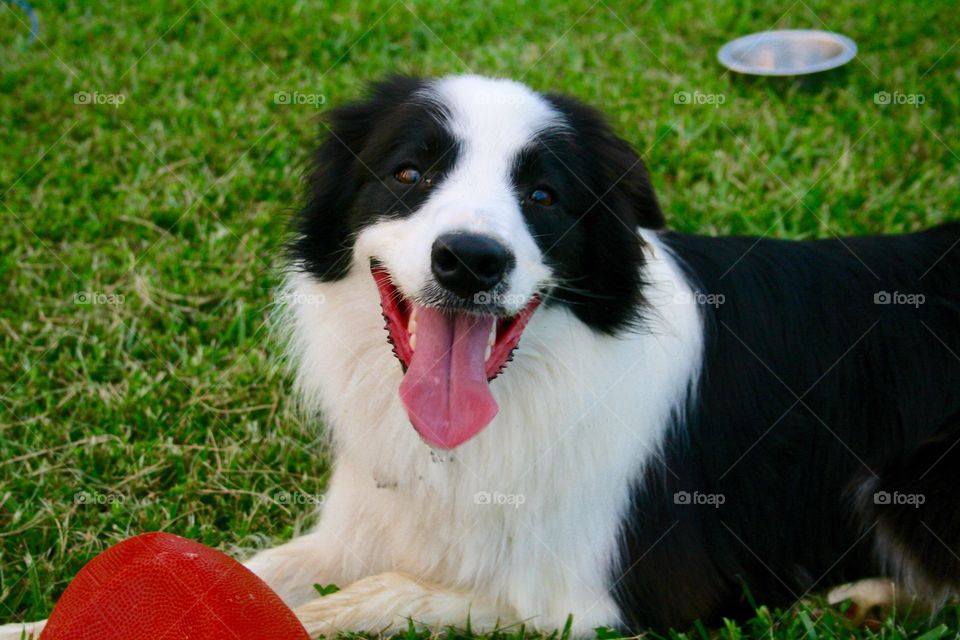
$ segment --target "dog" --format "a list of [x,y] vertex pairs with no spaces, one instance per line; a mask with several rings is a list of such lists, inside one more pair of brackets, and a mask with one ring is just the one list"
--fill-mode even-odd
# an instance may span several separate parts
[[[752,613],[751,601],[786,607],[816,589],[886,575],[940,603],[960,586],[960,510],[956,509],[960,446],[960,225],[954,222],[913,234],[796,241],[751,237],[708,237],[668,231],[644,163],[596,110],[566,96],[539,93],[515,81],[467,75],[430,80],[396,76],[373,85],[366,99],[330,110],[306,185],[306,202],[294,218],[280,317],[299,396],[310,415],[322,416],[335,462],[316,528],[245,563],[296,611],[313,637],[338,631],[395,632],[414,624],[490,629],[519,624],[549,631],[569,623],[577,636],[602,626],[632,632],[678,628]],[[320,597],[316,583],[340,585],[340,592]]]

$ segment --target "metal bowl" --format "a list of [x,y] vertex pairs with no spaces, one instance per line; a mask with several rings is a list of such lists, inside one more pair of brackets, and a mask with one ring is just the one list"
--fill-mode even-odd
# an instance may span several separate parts
[[717,54],[720,63],[738,73],[768,76],[790,76],[821,72],[844,65],[856,56],[857,47],[853,40],[837,33],[815,30],[774,30],[745,36],[725,44]]

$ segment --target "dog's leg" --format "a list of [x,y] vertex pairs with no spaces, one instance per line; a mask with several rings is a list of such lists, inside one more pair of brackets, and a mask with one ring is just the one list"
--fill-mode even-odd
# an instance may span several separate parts
[[960,548],[960,512],[956,508],[956,489],[960,480],[960,414],[950,419],[932,436],[911,451],[889,462],[879,470],[879,478],[866,481],[860,491],[860,513],[863,524],[873,526],[875,544],[885,567],[900,584],[908,587],[931,602],[944,602],[960,593],[960,559],[955,550]]
[[828,591],[827,600],[830,605],[836,606],[845,601],[850,601],[850,605],[844,614],[855,626],[877,626],[883,623],[892,612],[897,611],[901,616],[905,614],[913,616],[930,614],[931,610],[927,603],[918,595],[888,579],[880,578],[871,578],[838,586]]
[[[313,585],[319,583],[325,586],[329,584],[340,584],[345,575],[342,564],[335,561],[330,549],[330,540],[319,532],[313,532],[293,539],[285,544],[258,553],[243,564],[263,580],[278,594],[288,606],[293,607],[308,602],[318,595]],[[357,576],[348,576],[347,580],[353,580]]]
[[39,637],[40,633],[47,622],[45,620],[36,622],[24,623],[13,623],[4,625],[0,625],[0,640],[34,640]]
[[408,575],[390,572],[367,577],[334,594],[318,598],[294,610],[312,637],[331,636],[339,631],[351,631],[388,634],[405,630],[411,620],[418,627],[434,628],[449,626],[464,628],[469,621],[471,629],[481,631],[514,624],[520,621],[516,613],[507,607],[498,607],[492,602],[466,591],[447,588],[420,580]]

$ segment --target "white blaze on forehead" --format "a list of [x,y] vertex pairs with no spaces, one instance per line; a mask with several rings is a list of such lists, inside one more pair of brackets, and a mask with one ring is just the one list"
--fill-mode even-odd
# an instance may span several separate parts
[[523,84],[508,79],[495,79],[472,75],[447,77],[433,82],[428,90],[430,98],[442,105],[449,115],[446,125],[454,137],[462,144],[467,155],[477,159],[479,155],[491,160],[497,159],[509,169],[509,163],[544,130],[563,126],[563,117],[547,100]]
[[506,243],[516,258],[518,268],[510,279],[512,289],[517,293],[532,294],[537,281],[547,273],[540,251],[525,224],[512,174],[519,154],[536,142],[538,135],[566,126],[564,117],[549,101],[528,87],[512,80],[463,75],[447,77],[431,82],[424,95],[442,107],[444,125],[459,145],[456,162],[430,199],[427,209],[432,213],[431,225],[437,232],[462,230],[488,234]]

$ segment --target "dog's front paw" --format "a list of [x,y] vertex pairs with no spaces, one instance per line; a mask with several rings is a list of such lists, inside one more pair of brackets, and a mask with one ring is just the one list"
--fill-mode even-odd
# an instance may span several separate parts
[[400,573],[384,573],[363,579],[338,592],[318,598],[294,610],[312,638],[331,635],[344,631],[390,634],[405,630],[411,621],[418,627],[434,628],[450,626],[464,627],[469,619],[471,628],[480,631],[518,622],[514,612],[498,608],[473,594],[428,583]]
[[47,621],[39,621],[30,623],[13,623],[4,625],[0,625],[0,640],[36,640],[39,636]]

